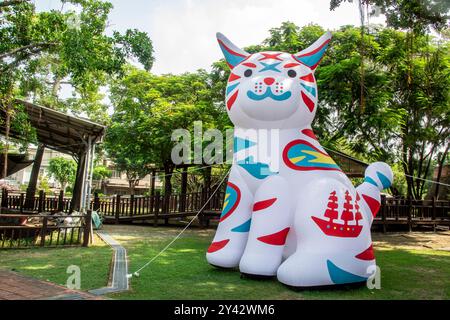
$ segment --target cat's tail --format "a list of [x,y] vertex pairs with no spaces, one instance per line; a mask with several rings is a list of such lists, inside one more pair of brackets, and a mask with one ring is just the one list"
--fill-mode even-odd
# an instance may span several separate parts
[[360,203],[362,203],[366,210],[361,210],[366,214],[369,221],[373,221],[380,207],[381,201],[381,197],[380,195],[381,191],[391,186],[393,179],[393,173],[389,165],[383,162],[375,162],[368,166],[365,172],[364,182],[356,188]]

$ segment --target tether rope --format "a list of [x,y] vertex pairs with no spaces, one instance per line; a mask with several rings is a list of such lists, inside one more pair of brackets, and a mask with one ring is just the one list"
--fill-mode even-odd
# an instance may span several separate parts
[[[128,274],[127,277],[130,278],[134,276],[139,278],[139,273],[147,267],[168,249],[169,249],[174,242],[179,239],[182,234],[188,229],[193,222],[203,210],[220,188],[228,175],[231,169],[229,169],[224,175],[214,191],[195,215],[189,222],[169,243],[159,252],[151,259],[136,271],[132,274]],[[429,182],[446,186],[450,186],[450,184],[443,183],[417,177],[409,175],[402,173],[405,175],[417,179],[423,180]],[[206,168],[215,166],[221,164],[216,164],[198,168],[192,170],[192,171],[196,170],[200,170]],[[179,174],[182,172],[175,172],[165,175],[157,175],[160,177],[171,176],[175,174]],[[361,162],[365,163],[365,162],[355,158],[351,156],[345,155],[349,158]],[[340,152],[329,148],[323,147],[323,148],[333,152],[340,153]]]
[[205,208],[206,206],[217,192],[227,177],[231,169],[229,169],[224,175],[219,183],[213,192],[200,209],[196,214],[190,221],[181,231],[178,235],[173,238],[172,241],[167,244],[162,250],[146,263],[136,271],[132,274],[128,274],[127,277],[130,278],[133,276],[139,277],[139,272],[146,268],[148,266],[154,261],[172,245],[189,227],[198,216]]

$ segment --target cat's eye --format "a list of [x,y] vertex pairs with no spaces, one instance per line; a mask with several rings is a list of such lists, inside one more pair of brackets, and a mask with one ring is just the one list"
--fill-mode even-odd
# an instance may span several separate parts
[[295,78],[297,75],[296,71],[292,70],[289,70],[288,72],[288,76],[292,78]]
[[245,78],[246,77],[250,77],[252,74],[252,70],[251,69],[247,69],[244,73]]

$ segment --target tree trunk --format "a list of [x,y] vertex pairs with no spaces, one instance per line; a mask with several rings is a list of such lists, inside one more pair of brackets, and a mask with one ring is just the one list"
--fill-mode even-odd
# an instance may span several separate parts
[[129,187],[130,195],[134,195],[135,193],[136,180],[132,179],[130,179],[128,180],[129,184]]
[[209,190],[211,187],[211,177],[212,167],[209,167],[205,169],[204,176],[204,187]]
[[9,141],[10,128],[11,112],[10,104],[8,101],[5,105],[5,127],[6,125],[5,132],[5,137],[4,158],[4,165],[2,169],[3,170],[2,175],[5,180],[7,176],[8,164]]
[[151,173],[151,182],[150,191],[150,195],[152,198],[155,194],[155,186],[156,172],[154,169]]
[[442,153],[440,159],[438,159],[438,163],[439,167],[438,168],[438,172],[436,181],[437,183],[435,189],[434,195],[436,199],[440,199],[439,198],[440,181],[444,164],[446,159],[450,144],[447,144],[446,148],[443,154]]
[[168,164],[166,165],[165,163],[164,167],[164,171],[165,175],[164,180],[164,194],[170,196],[172,192],[172,184],[171,180],[173,171],[174,170],[173,165]]
[[58,92],[61,86],[61,81],[63,80],[59,77],[56,77],[56,78],[53,84],[52,89],[52,96],[57,99],[58,97]]

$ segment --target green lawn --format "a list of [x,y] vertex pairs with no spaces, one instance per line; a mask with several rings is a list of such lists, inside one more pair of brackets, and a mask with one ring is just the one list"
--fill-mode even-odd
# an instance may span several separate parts
[[81,273],[81,290],[87,290],[102,287],[107,285],[109,273],[109,266],[112,256],[112,249],[96,238],[93,246],[86,248],[79,247],[65,248],[40,248],[28,249],[0,250],[0,270],[11,270],[43,280],[51,281],[65,286],[68,277],[67,268],[71,265],[76,265],[80,267]]
[[[376,248],[377,262],[381,270],[381,290],[370,290],[365,287],[356,289],[293,291],[274,280],[263,280],[241,279],[238,271],[229,271],[219,270],[208,265],[205,259],[205,252],[213,235],[212,231],[188,230],[172,247],[140,273],[140,277],[131,279],[131,292],[111,295],[112,298],[129,299],[319,299],[450,299],[450,251],[393,249],[385,244],[380,248]],[[118,228],[112,227],[109,231],[127,248],[130,262],[130,271],[135,271],[161,250],[178,231],[168,228],[134,227],[132,234],[127,227]]]
[[[379,245],[375,245],[377,262],[381,269],[381,290],[369,290],[365,287],[354,289],[293,291],[274,280],[263,280],[240,279],[239,271],[230,271],[218,270],[208,265],[205,259],[205,251],[209,244],[213,235],[213,230],[205,231],[196,229],[188,231],[167,251],[140,273],[140,278],[133,277],[131,281],[131,290],[124,293],[110,295],[111,298],[120,299],[306,299],[450,299],[450,251],[425,249],[410,249],[399,246],[389,246],[389,240]],[[0,268],[12,268],[29,275],[63,284],[68,276],[64,273],[69,264],[79,264],[82,269],[82,288],[87,289],[105,286],[107,279],[108,267],[112,251],[106,246],[97,245],[88,249],[81,248],[65,249],[40,249],[16,251],[0,251]],[[107,226],[106,228],[128,251],[130,271],[135,271],[155,255],[177,234],[180,229],[131,226]]]

